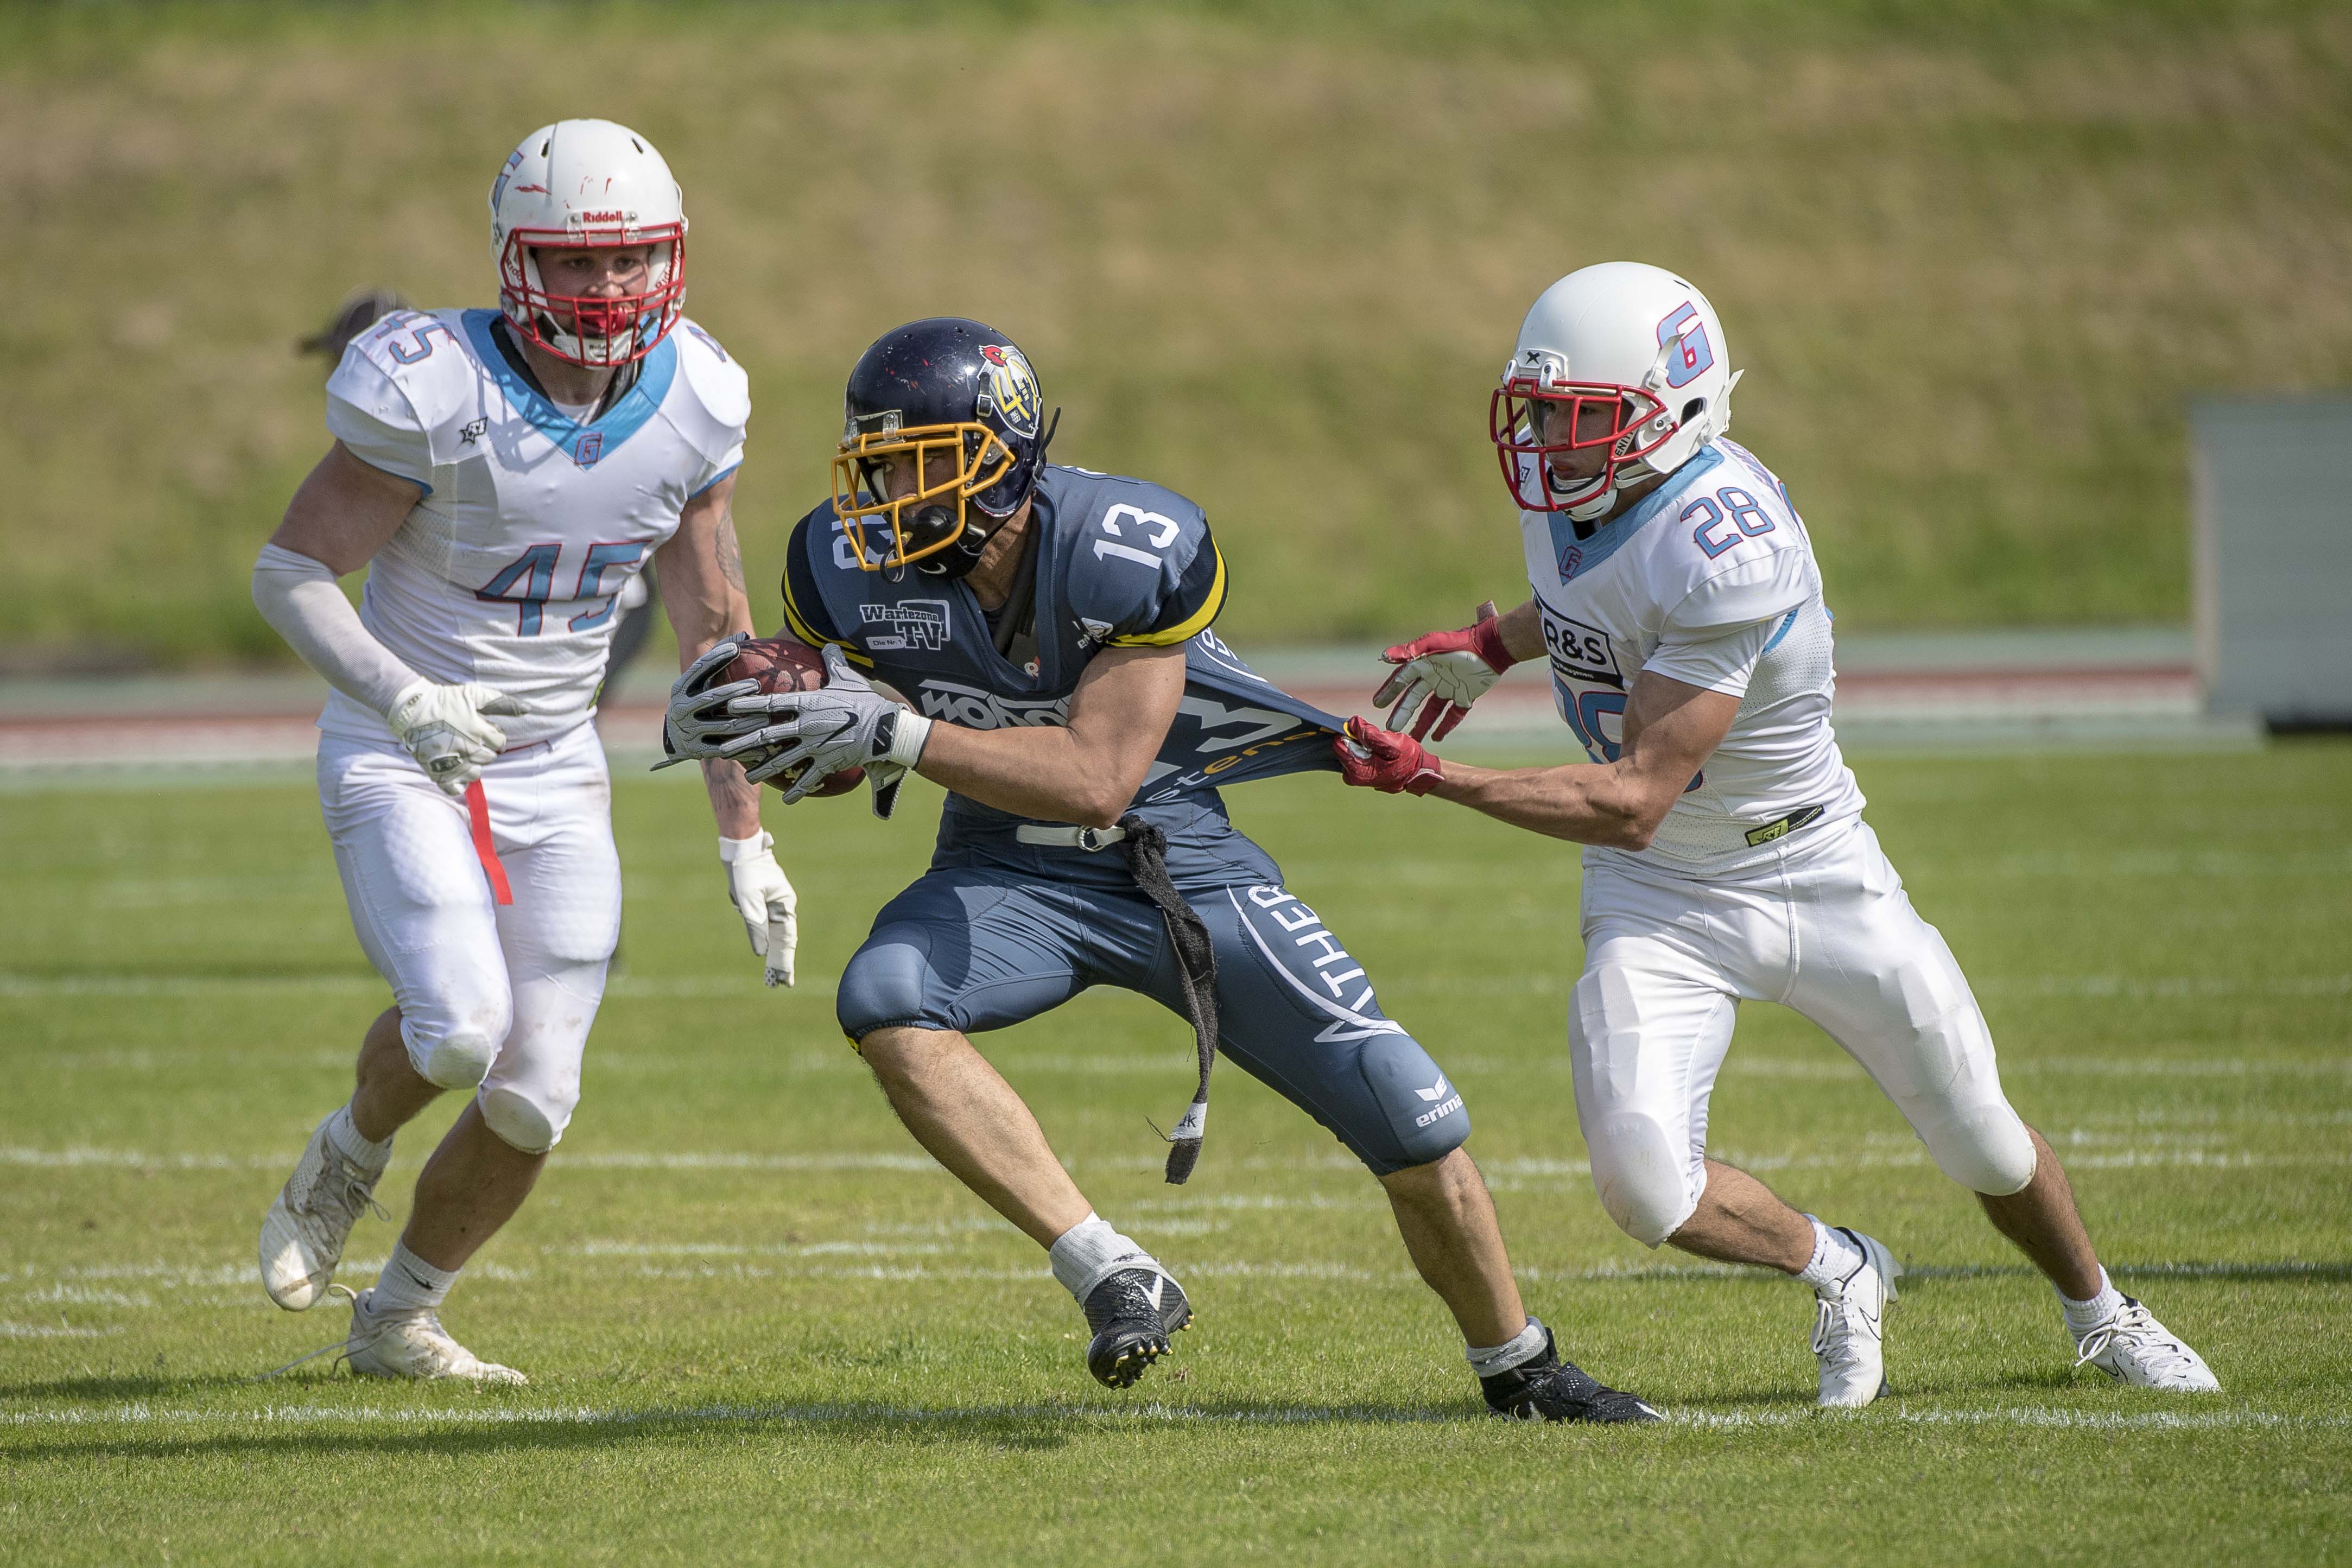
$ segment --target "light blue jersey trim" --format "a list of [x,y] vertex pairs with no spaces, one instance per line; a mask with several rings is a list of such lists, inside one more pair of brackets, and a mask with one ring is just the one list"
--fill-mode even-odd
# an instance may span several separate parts
[[736,473],[740,468],[740,464],[728,467],[689,496],[689,501],[698,497]]
[[1560,571],[1563,580],[1586,573],[1604,561],[1686,489],[1688,483],[1721,465],[1725,456],[1711,444],[1673,474],[1660,489],[1644,497],[1632,508],[1580,540],[1576,537],[1573,524],[1564,512],[1548,513],[1556,570],[1573,549],[1579,556],[1574,573]]
[[667,337],[645,357],[635,385],[600,417],[584,426],[572,420],[511,369],[492,333],[500,312],[489,309],[470,309],[462,313],[462,322],[480,361],[500,385],[509,402],[554,444],[580,461],[582,438],[592,434],[601,438],[588,457],[588,465],[608,456],[653,418],[666,399],[677,373],[677,350],[673,338]]
[[1759,654],[1768,654],[1788,635],[1802,608],[1801,604],[1789,612],[1765,644]]

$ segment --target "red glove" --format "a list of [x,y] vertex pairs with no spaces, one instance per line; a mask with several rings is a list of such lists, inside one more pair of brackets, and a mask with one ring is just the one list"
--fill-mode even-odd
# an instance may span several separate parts
[[1468,628],[1431,633],[1385,650],[1381,657],[1397,667],[1374,695],[1375,703],[1392,706],[1388,723],[1400,730],[1410,725],[1413,739],[1443,740],[1466,716],[1469,708],[1516,660],[1504,645],[1495,607],[1491,601],[1480,606],[1476,621]]
[[1342,733],[1332,744],[1344,780],[1349,786],[1371,788],[1385,793],[1407,792],[1417,796],[1427,794],[1444,781],[1440,760],[1427,752],[1417,740],[1409,736],[1381,728],[1360,716],[1349,718]]

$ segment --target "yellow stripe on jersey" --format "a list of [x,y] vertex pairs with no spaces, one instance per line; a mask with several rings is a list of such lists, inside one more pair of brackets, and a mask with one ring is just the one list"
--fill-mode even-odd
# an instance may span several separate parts
[[1176,625],[1163,630],[1138,633],[1111,639],[1107,645],[1115,647],[1169,646],[1185,642],[1210,625],[1221,611],[1227,591],[1226,572],[1221,554],[1213,538],[1209,541],[1214,558],[1214,572],[1210,590],[1198,612]]
[[802,615],[793,599],[789,572],[782,582],[783,607],[788,629],[794,637],[812,648],[821,649],[829,643],[840,647],[851,662],[871,667],[875,664],[871,657],[859,652],[845,641],[826,638],[815,632]]

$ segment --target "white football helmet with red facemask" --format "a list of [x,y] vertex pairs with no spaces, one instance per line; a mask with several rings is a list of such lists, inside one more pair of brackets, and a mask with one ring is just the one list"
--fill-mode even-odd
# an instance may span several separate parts
[[[645,356],[667,334],[679,317],[684,295],[686,221],[680,190],[664,159],[647,141],[625,127],[604,120],[567,120],[536,130],[510,153],[489,192],[493,255],[499,271],[501,308],[517,331],[551,354],[578,365],[619,366]],[[644,287],[615,298],[553,293],[542,278],[536,253],[541,249],[651,246]]]
[[1513,499],[1525,510],[1562,512],[1580,522],[1607,517],[1624,486],[1641,474],[1668,475],[1730,426],[1729,393],[1737,382],[1718,319],[1706,298],[1688,282],[1664,269],[1638,263],[1612,262],[1581,268],[1552,284],[1531,307],[1490,405],[1490,431]]

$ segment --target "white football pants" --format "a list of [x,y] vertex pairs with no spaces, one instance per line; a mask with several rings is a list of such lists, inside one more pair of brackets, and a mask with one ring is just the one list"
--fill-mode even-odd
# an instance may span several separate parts
[[448,1089],[478,1089],[485,1124],[520,1151],[544,1153],[561,1138],[579,1098],[582,1059],[618,935],[621,894],[618,862],[610,827],[610,779],[593,726],[583,723],[562,736],[499,755],[464,801],[443,795],[407,752],[393,743],[322,736],[317,766],[322,808],[356,933],[370,961],[391,985],[409,1059],[420,1075]]
[[1707,1106],[1742,998],[1783,1003],[1815,1022],[1859,1062],[1902,1113],[1948,1176],[1982,1194],[2013,1194],[2032,1180],[2036,1156],[2025,1127],[2002,1095],[1989,1030],[1948,944],[1915,910],[1869,826],[1854,818],[1810,841],[1801,833],[1780,858],[1726,881],[1696,881],[1612,856],[1585,864],[1580,923],[1587,960],[1570,1010],[1570,1059],[1579,1113],[1600,1198],[1612,1219],[1633,1238],[1655,1247],[1689,1220],[1704,1190]]

